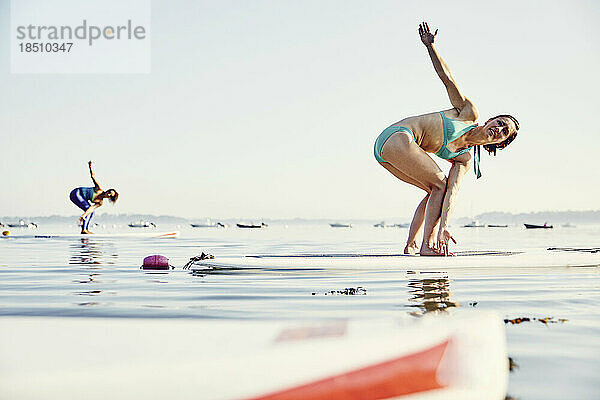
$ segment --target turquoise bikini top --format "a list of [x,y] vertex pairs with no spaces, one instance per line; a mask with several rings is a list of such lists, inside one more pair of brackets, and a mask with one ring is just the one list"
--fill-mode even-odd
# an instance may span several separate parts
[[[444,113],[440,112],[442,118],[443,126],[444,142],[439,151],[434,154],[444,159],[451,159],[469,151],[471,148],[464,149],[457,152],[453,152],[448,149],[447,145],[479,125],[478,124],[470,125],[463,122],[446,117]],[[480,162],[480,146],[475,146],[474,155],[474,169],[476,177],[480,179],[481,175],[479,166]]]

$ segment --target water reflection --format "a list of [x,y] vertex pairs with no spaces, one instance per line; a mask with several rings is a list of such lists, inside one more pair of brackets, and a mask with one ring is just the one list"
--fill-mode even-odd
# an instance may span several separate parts
[[71,256],[69,262],[72,265],[83,265],[87,266],[104,265],[115,265],[118,255],[110,242],[89,240],[91,238],[82,238],[68,246],[71,248]]
[[411,312],[412,315],[421,315],[432,312],[445,312],[446,309],[459,306],[459,303],[451,301],[450,280],[446,277],[436,277],[438,278],[410,279],[408,284],[410,296],[409,301],[416,304],[409,304],[409,307],[418,308],[418,311]]
[[76,295],[87,296],[95,296],[100,294],[103,292],[100,290],[90,290],[88,291],[83,291],[75,293]]
[[[89,238],[85,237],[75,241],[69,245],[71,251],[71,255],[69,261],[69,265],[78,265],[85,266],[90,269],[101,269],[103,265],[110,265],[115,264],[118,257],[113,247],[112,243],[108,243],[103,241],[96,241]],[[75,283],[84,284],[93,284],[97,283],[96,278],[102,274],[97,272],[87,274],[83,277],[74,281]],[[104,291],[97,289],[93,290],[86,290],[73,293],[79,296],[101,296]],[[74,303],[80,306],[87,307],[100,305],[101,303],[94,301]]]

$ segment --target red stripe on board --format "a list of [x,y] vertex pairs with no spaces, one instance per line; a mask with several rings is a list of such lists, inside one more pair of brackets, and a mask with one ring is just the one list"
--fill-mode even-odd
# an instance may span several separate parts
[[156,236],[159,237],[166,237],[175,235],[178,234],[174,232],[172,233],[168,233]]
[[420,352],[363,368],[266,395],[253,398],[248,400],[367,400],[384,399],[441,388],[447,386],[436,381],[436,371],[450,340],[446,340],[445,342]]

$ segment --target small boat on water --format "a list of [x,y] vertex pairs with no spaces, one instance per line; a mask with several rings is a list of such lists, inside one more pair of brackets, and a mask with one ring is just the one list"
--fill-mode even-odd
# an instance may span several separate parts
[[263,228],[268,226],[267,224],[263,223],[259,224],[261,225],[249,224],[243,224],[237,223],[239,224],[236,224],[238,228]]
[[36,228],[39,226],[35,223],[31,222],[26,222],[22,219],[15,223],[7,223],[8,228],[9,227],[16,228]]
[[401,228],[405,228],[410,226],[410,224],[406,223],[405,223],[386,225],[384,221],[381,222],[373,225],[374,227],[378,227],[383,228],[390,227]]
[[352,228],[352,225],[350,224],[334,223],[330,223],[330,226],[334,228]]
[[152,222],[145,221],[143,220],[138,220],[140,221],[128,223],[128,226],[134,228],[143,228],[152,227],[156,228],[156,225]]
[[473,220],[473,221],[467,224],[463,225],[463,227],[473,228],[486,227],[486,225],[485,224],[481,224],[479,221],[475,220]]
[[492,224],[488,224],[487,227],[494,228],[505,228],[509,226],[505,224],[506,225]]
[[190,224],[192,227],[197,228],[208,228],[223,227],[223,229],[226,225],[219,222],[217,223],[208,223],[201,224],[203,223],[195,224]]
[[548,223],[544,223],[544,225],[528,224],[524,224],[526,229],[551,229],[554,227],[551,225],[546,224]]

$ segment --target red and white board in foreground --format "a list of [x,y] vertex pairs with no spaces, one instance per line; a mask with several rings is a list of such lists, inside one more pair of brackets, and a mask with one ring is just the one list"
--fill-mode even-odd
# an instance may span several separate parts
[[5,366],[0,377],[0,397],[15,399],[37,398],[52,399],[130,399],[134,398],[302,400],[338,399],[342,400],[407,399],[504,399],[507,383],[508,369],[503,322],[493,314],[474,312],[457,312],[446,316],[428,316],[418,319],[386,320],[352,320],[284,322],[154,319],[46,318],[12,317],[0,318],[0,356]]

